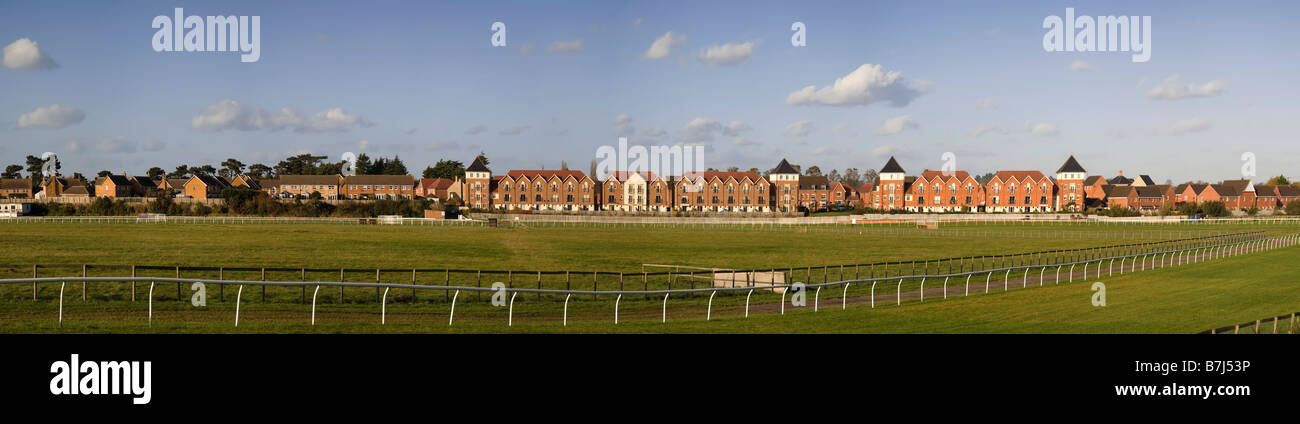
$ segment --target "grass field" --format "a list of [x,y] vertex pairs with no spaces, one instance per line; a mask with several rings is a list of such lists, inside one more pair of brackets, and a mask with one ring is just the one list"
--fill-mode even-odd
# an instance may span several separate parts
[[[310,305],[299,304],[304,293],[298,288],[269,288],[265,304],[258,288],[246,287],[242,296],[240,328],[233,327],[235,287],[209,288],[207,308],[190,307],[188,286],[178,299],[174,285],[161,283],[154,294],[154,328],[147,327],[146,283],[141,283],[138,302],[129,301],[129,283],[90,286],[87,302],[80,299],[80,284],[67,285],[64,329],[57,328],[58,284],[41,284],[39,301],[31,301],[31,285],[0,288],[0,332],[730,332],[1102,332],[1190,332],[1300,310],[1300,278],[1287,266],[1298,250],[1294,247],[1211,262],[1105,278],[1110,297],[1106,308],[1092,308],[1087,284],[1070,284],[950,297],[948,301],[904,301],[903,306],[850,304],[847,311],[839,310],[840,289],[823,291],[819,313],[806,308],[788,307],[785,316],[775,312],[780,295],[755,291],[753,316],[744,319],[744,295],[720,295],[714,301],[712,321],[704,321],[707,296],[673,297],[668,304],[668,324],[659,323],[663,299],[629,296],[620,301],[620,325],[613,326],[613,296],[576,299],[569,303],[569,327],[561,326],[563,297],[520,295],[514,307],[514,326],[506,327],[506,309],[489,306],[486,295],[462,294],[456,306],[456,325],[445,325],[450,307],[443,292],[424,292],[415,300],[405,291],[389,295],[387,325],[379,325],[380,306],[371,289],[351,289],[341,303],[333,289],[322,289],[316,326],[310,326]],[[1178,227],[1151,225],[1099,233],[1094,229],[1034,224],[1029,228],[981,227],[988,236],[979,238],[938,237],[921,229],[885,236],[841,230],[823,232],[722,230],[562,228],[514,229],[311,225],[157,225],[26,224],[0,226],[8,242],[0,251],[6,264],[137,264],[141,265],[435,268],[440,266],[561,270],[618,269],[640,273],[640,263],[667,263],[725,267],[778,267],[944,257],[1072,248],[1250,230],[1239,225]],[[866,287],[854,286],[845,294],[852,299],[870,295]],[[1297,228],[1271,225],[1269,233],[1294,232]],[[16,268],[4,277],[31,276]],[[1089,237],[1070,237],[1075,231],[1089,231]]]

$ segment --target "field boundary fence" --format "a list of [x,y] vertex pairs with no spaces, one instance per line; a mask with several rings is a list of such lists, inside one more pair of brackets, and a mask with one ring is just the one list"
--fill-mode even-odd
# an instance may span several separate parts
[[881,282],[896,284],[896,305],[902,305],[904,280],[920,280],[920,301],[925,302],[925,282],[943,280],[943,298],[947,299],[949,279],[965,277],[963,295],[969,297],[971,277],[985,275],[984,290],[987,294],[994,275],[1002,277],[1003,291],[1009,291],[1012,272],[1023,271],[1022,288],[1027,288],[1031,270],[1040,270],[1035,282],[1043,286],[1051,269],[1054,285],[1063,282],[1059,271],[1066,270],[1068,282],[1073,282],[1080,264],[1086,281],[1089,268],[1094,268],[1095,276],[1115,274],[1115,261],[1119,260],[1119,273],[1143,271],[1211,260],[1293,245],[1300,241],[1300,232],[1268,237],[1262,232],[1250,232],[1166,243],[1146,243],[1137,249],[1108,251],[1108,256],[1077,256],[1049,263],[1003,264],[994,268],[971,270],[964,269],[930,272],[928,266],[922,274],[911,273],[898,275],[816,282],[800,282],[739,285],[712,284],[708,287],[658,288],[627,289],[621,285],[616,289],[601,290],[596,284],[590,290],[583,288],[541,288],[540,283],[541,272],[537,272],[539,284],[537,288],[505,286],[490,287],[446,284],[430,285],[381,282],[378,269],[375,282],[309,281],[304,271],[302,280],[267,280],[263,269],[261,279],[210,279],[185,277],[133,276],[92,277],[84,275],[0,279],[0,285],[32,283],[34,301],[38,283],[59,284],[59,318],[62,325],[64,297],[68,282],[81,282],[85,300],[86,283],[132,283],[132,300],[135,300],[136,282],[149,281],[148,300],[151,324],[156,283],[176,283],[179,300],[181,285],[197,283],[238,286],[235,302],[235,321],[237,326],[244,285],[261,286],[265,303],[265,287],[301,287],[304,297],[308,287],[314,287],[312,298],[312,322],[314,326],[317,297],[321,287],[338,287],[341,295],[343,288],[375,288],[381,307],[381,324],[385,322],[389,290],[411,290],[413,300],[417,291],[443,291],[449,295],[452,311],[448,318],[449,326],[454,320],[455,303],[462,291],[477,294],[510,294],[509,325],[513,323],[513,301],[520,294],[564,296],[564,321],[567,325],[569,299],[575,296],[616,297],[614,315],[617,323],[619,301],[630,295],[654,296],[663,295],[663,320],[667,322],[667,305],[671,295],[691,295],[709,293],[706,316],[711,318],[714,298],[718,293],[745,294],[745,317],[749,315],[750,299],[756,289],[781,293],[781,313],[784,314],[787,294],[806,294],[815,289],[813,311],[819,310],[821,289],[831,287],[843,287],[842,304],[846,309],[849,287],[854,284],[871,284],[870,307],[876,308],[876,285]]

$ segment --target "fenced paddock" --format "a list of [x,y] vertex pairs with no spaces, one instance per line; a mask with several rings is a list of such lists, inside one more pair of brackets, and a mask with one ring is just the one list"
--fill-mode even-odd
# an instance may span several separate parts
[[[634,275],[596,272],[441,270],[412,270],[308,269],[131,267],[131,276],[124,276],[125,266],[30,266],[32,276],[0,279],[0,285],[12,288],[31,283],[32,294],[34,308],[58,298],[60,323],[63,319],[63,302],[80,298],[84,301],[114,300],[135,305],[146,303],[152,325],[154,307],[168,302],[169,319],[184,314],[194,282],[206,283],[210,303],[233,303],[237,322],[241,305],[250,308],[279,302],[311,305],[311,322],[336,314],[371,320],[377,307],[381,324],[389,319],[388,309],[398,303],[409,303],[405,310],[422,309],[421,322],[446,310],[447,325],[454,325],[458,303],[462,314],[487,313],[486,300],[494,295],[508,295],[510,304],[505,323],[508,327],[518,319],[536,319],[546,310],[563,308],[561,325],[567,324],[570,308],[585,314],[610,308],[616,317],[621,303],[640,297],[640,305],[621,319],[666,320],[685,314],[695,315],[703,305],[706,319],[713,317],[715,305],[725,303],[735,310],[743,303],[746,317],[752,307],[768,313],[784,313],[788,298],[802,290],[813,310],[836,306],[847,308],[850,298],[871,308],[945,298],[996,293],[1000,281],[1002,291],[1046,284],[1069,284],[1079,277],[1122,274],[1203,262],[1296,244],[1296,234],[1269,236],[1259,231],[1066,251],[1031,252],[1012,256],[970,257],[864,264],[850,264],[768,270],[730,270],[726,272],[780,273],[790,284],[767,284],[737,281],[736,285],[699,284],[690,272],[642,272],[639,288]],[[303,320],[301,314],[281,311],[258,319]],[[515,302],[532,302],[529,314],[515,316]],[[6,275],[22,271],[23,266],[2,267]],[[643,306],[663,302],[660,315]],[[494,289],[483,281],[506,282],[506,288]],[[325,305],[343,305],[342,311],[325,312]],[[772,293],[774,288],[788,289],[785,293]],[[954,279],[962,281],[960,293]]]

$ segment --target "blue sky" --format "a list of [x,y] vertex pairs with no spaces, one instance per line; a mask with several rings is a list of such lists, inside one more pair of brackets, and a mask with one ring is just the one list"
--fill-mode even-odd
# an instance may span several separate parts
[[[620,133],[641,144],[703,143],[707,146],[706,167],[771,168],[782,158],[823,169],[878,168],[893,154],[909,172],[941,168],[943,152],[955,152],[959,169],[980,173],[1004,169],[1035,169],[1051,173],[1072,153],[1093,174],[1149,174],[1158,181],[1239,178],[1244,151],[1256,154],[1259,175],[1300,175],[1296,98],[1300,98],[1300,32],[1289,18],[1300,12],[1295,2],[762,2],[758,1],[428,2],[331,2],[53,1],[0,3],[0,46],[28,40],[55,66],[0,66],[0,163],[21,163],[27,154],[58,152],[66,170],[142,173],[152,166],[217,164],[228,157],[271,165],[290,154],[309,152],[337,159],[344,151],[402,157],[413,173],[444,157],[468,162],[480,150],[490,155],[494,169],[559,167],[561,161],[584,171],[600,145],[616,145]],[[241,64],[237,53],[154,52],[152,19],[177,7],[189,15],[260,15],[261,59]],[[1044,52],[1042,21],[1048,15],[1064,16],[1067,5],[1079,15],[1151,15],[1153,51],[1149,62],[1133,63],[1127,52]],[[790,95],[808,86],[827,87],[866,64],[900,75],[888,88],[914,92],[902,101],[848,101],[837,104],[791,104]],[[706,48],[752,43],[748,54],[729,55],[730,64],[706,63]],[[246,111],[244,116],[289,117],[295,123],[276,126],[222,118],[218,110]],[[646,58],[650,45],[670,32],[679,40],[661,59]],[[492,22],[507,23],[507,47],[491,47]],[[807,46],[791,47],[791,22],[807,25]],[[887,121],[912,123],[890,135]],[[1201,96],[1157,96],[1172,89]]]

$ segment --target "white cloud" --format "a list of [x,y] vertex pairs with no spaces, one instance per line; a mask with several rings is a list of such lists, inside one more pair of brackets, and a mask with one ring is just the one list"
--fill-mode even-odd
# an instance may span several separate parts
[[802,120],[790,124],[784,129],[783,134],[788,137],[802,137],[806,136],[812,132],[814,128],[814,126],[812,122],[808,120]]
[[164,148],[164,144],[155,140],[142,143],[138,143],[121,136],[114,137],[106,137],[91,141],[77,140],[78,139],[68,140],[64,146],[65,150],[72,153],[93,153],[116,154],[124,154],[135,153],[140,150],[149,151],[158,151]]
[[1068,68],[1072,71],[1090,71],[1094,70],[1093,66],[1081,60],[1076,60],[1070,64]]
[[470,128],[465,131],[464,134],[469,135],[474,135],[482,133],[488,130],[485,125],[477,125]]
[[358,142],[357,149],[360,151],[367,151],[371,149],[373,147],[371,142],[368,140],[362,140]]
[[671,54],[672,48],[686,41],[686,35],[674,34],[671,30],[659,38],[655,40],[649,48],[642,56],[647,59],[654,60],[661,59]]
[[1157,100],[1173,100],[1189,98],[1214,96],[1220,94],[1227,88],[1223,81],[1217,80],[1211,81],[1201,85],[1193,84],[1184,84],[1181,79],[1180,75],[1176,74],[1164,80],[1161,84],[1154,86],[1146,93],[1146,97]]
[[1151,131],[1151,134],[1165,136],[1176,136],[1185,135],[1191,133],[1202,132],[1211,128],[1211,122],[1208,118],[1200,117],[1178,121],[1166,126],[1157,128]]
[[519,50],[520,54],[527,56],[527,55],[531,55],[534,51],[534,45],[530,42],[522,45]]
[[505,136],[510,136],[519,135],[531,127],[528,126],[516,126],[506,129],[499,130],[497,134]]
[[751,129],[749,125],[739,121],[732,121],[725,126],[722,130],[723,134],[727,136],[738,136],[743,133]]
[[899,133],[908,128],[915,129],[919,127],[919,123],[909,115],[904,115],[886,120],[878,130],[877,135],[894,135]]
[[681,143],[709,143],[713,141],[714,137],[714,133],[722,130],[722,124],[715,120],[707,118],[699,117],[694,119],[684,126],[678,133],[678,138]]
[[565,41],[556,41],[550,44],[546,51],[549,53],[570,53],[580,51],[584,44],[584,40],[580,38],[575,40]]
[[53,69],[59,67],[54,61],[40,49],[37,43],[27,38],[21,38],[3,48],[3,66],[7,68],[16,69]]
[[1026,122],[1026,129],[1034,136],[1048,137],[1059,135],[1059,130],[1055,124],[1047,123],[1038,123]]
[[648,137],[656,138],[665,136],[668,132],[661,127],[651,127],[649,128],[645,128],[642,130],[642,134]]
[[987,134],[999,134],[1003,135],[1008,134],[1008,130],[1000,126],[985,126],[977,128],[970,133],[970,136],[975,137],[980,137]]
[[862,105],[885,101],[896,107],[903,107],[921,95],[921,91],[911,87],[899,72],[885,72],[880,65],[864,64],[847,75],[836,79],[832,85],[820,88],[811,85],[789,94],[785,103],[792,105],[815,104],[839,106]]
[[975,107],[979,109],[993,109],[997,107],[995,103],[993,98],[983,98],[976,101]]
[[615,118],[614,135],[616,136],[625,137],[629,137],[635,134],[635,128],[632,124],[632,117],[627,114],[620,114]]
[[715,66],[737,64],[744,61],[750,57],[754,46],[754,42],[739,43],[729,43],[718,46],[712,46],[705,50],[698,56],[697,60],[702,63]]
[[268,112],[260,108],[232,100],[225,100],[208,106],[191,119],[191,127],[202,132],[218,132],[226,130],[252,131],[263,130],[275,131],[290,129],[300,133],[345,131],[352,126],[368,127],[375,125],[358,114],[349,113],[341,108],[335,108],[320,112],[308,119],[302,118],[294,109],[286,107],[274,112]]
[[64,106],[56,104],[45,107],[39,107],[31,112],[20,115],[18,119],[18,128],[39,128],[56,129],[79,123],[83,121],[85,117],[85,113],[78,108],[71,106]]

